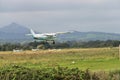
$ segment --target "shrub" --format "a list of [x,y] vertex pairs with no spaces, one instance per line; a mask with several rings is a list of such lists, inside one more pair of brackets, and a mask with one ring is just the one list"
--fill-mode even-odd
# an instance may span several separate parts
[[90,78],[90,72],[89,74],[88,70],[84,71],[79,70],[78,68],[74,68],[70,69],[66,67],[67,68],[61,67],[55,68],[51,68],[35,69],[31,69],[20,66],[18,66],[14,65],[14,66],[3,68],[1,69],[0,74],[0,80],[90,80],[91,76]]
[[88,69],[85,71],[80,70],[77,68],[72,68],[72,69],[65,67],[50,68],[34,69],[24,67],[15,65],[6,67],[0,69],[0,80],[120,80],[120,72],[119,70],[115,71],[114,71],[107,73],[103,71],[95,72],[94,73],[89,71]]

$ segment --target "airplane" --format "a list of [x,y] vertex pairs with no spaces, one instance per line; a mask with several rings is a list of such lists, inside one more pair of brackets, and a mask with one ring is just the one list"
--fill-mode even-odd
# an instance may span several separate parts
[[47,42],[48,41],[53,41],[53,44],[55,44],[55,39],[57,36],[58,35],[67,33],[71,33],[69,32],[62,32],[50,33],[46,33],[36,34],[31,28],[30,30],[31,34],[27,34],[27,35],[31,35],[33,38],[33,39]]

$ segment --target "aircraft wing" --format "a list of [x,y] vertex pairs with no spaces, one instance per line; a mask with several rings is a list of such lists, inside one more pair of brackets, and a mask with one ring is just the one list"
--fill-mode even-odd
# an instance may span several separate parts
[[55,33],[46,33],[43,35],[50,37],[50,36],[54,36],[62,34],[70,33],[72,32],[57,32]]
[[58,32],[54,33],[57,35],[62,34],[73,33],[70,31],[66,31],[68,32]]
[[49,38],[53,38],[55,36],[53,35],[45,35]]
[[73,33],[70,31],[66,31],[68,32],[62,32],[50,33],[46,33],[43,35],[50,36],[54,36],[62,34]]

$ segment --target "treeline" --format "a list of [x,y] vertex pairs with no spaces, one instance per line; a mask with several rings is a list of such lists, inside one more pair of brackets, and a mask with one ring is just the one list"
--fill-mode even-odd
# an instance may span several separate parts
[[120,41],[116,40],[111,40],[103,41],[98,40],[94,41],[90,41],[86,42],[82,41],[72,41],[60,42],[56,42],[56,44],[49,43],[43,42],[33,42],[21,44],[22,43],[8,43],[0,44],[0,51],[12,51],[14,49],[18,49],[29,50],[38,48],[39,49],[52,49],[67,48],[93,48],[108,47],[118,47],[120,43]]

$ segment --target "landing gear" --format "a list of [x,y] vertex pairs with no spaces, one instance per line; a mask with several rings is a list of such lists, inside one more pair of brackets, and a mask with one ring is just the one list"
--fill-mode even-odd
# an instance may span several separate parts
[[53,39],[53,44],[55,44],[55,41]]
[[48,40],[50,41],[46,41],[46,43],[53,44],[55,44],[55,41],[53,40]]
[[36,44],[41,43],[45,45],[46,44],[55,44],[55,41],[53,40],[46,41],[48,40],[46,40],[41,42],[37,42],[35,39],[34,43]]

